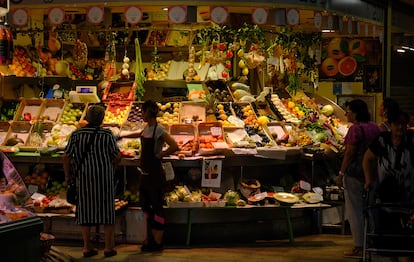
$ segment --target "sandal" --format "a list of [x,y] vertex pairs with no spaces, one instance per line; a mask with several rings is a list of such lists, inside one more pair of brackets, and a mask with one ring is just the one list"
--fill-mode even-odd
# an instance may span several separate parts
[[90,250],[85,252],[83,252],[83,256],[86,257],[90,257],[94,256],[98,254],[98,251],[95,249]]
[[104,251],[104,256],[107,257],[111,257],[117,255],[117,251],[115,250],[112,250],[108,251]]

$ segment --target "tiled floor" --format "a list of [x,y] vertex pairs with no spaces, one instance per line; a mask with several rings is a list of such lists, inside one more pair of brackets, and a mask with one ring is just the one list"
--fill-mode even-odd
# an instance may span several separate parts
[[[251,245],[223,246],[212,247],[196,246],[189,248],[171,246],[167,246],[163,252],[151,253],[140,253],[140,245],[129,245],[123,244],[116,247],[119,255],[109,258],[104,258],[102,249],[97,256],[90,258],[82,258],[82,247],[64,246],[53,246],[53,248],[66,255],[66,261],[129,261],[133,262],[137,261],[144,262],[150,261],[161,262],[236,262],[250,262],[254,261],[261,262],[271,261],[284,262],[299,262],[358,261],[358,259],[344,259],[342,255],[344,251],[352,247],[351,235],[327,234],[321,234],[299,237],[296,238],[296,242],[294,246],[289,245],[287,241],[267,242],[263,242]],[[373,255],[372,261],[390,261],[390,259]]]

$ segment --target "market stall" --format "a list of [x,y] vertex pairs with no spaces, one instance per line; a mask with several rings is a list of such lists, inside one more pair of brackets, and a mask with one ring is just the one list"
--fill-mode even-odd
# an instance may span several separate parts
[[[155,99],[159,106],[158,122],[166,127],[179,145],[178,153],[164,159],[166,169],[172,185],[168,193],[174,192],[176,185],[186,185],[197,193],[165,199],[173,219],[176,212],[184,214],[188,233],[185,242],[189,245],[192,228],[193,213],[212,206],[220,212],[242,212],[242,207],[250,207],[247,212],[269,205],[260,198],[267,193],[284,193],[302,208],[320,209],[323,205],[311,206],[323,201],[324,190],[337,172],[329,170],[322,178],[318,176],[316,165],[340,158],[347,126],[344,110],[334,101],[318,94],[320,79],[346,82],[361,78],[362,67],[372,62],[374,48],[367,51],[368,42],[359,39],[353,31],[323,39],[320,29],[314,25],[304,32],[295,29],[297,19],[309,12],[305,10],[280,8],[279,12],[290,12],[282,26],[272,18],[263,22],[245,23],[232,29],[214,16],[209,19],[191,18],[194,11],[201,16],[202,8],[173,6],[179,15],[150,21],[150,26],[140,26],[142,17],[135,21],[128,15],[131,7],[123,10],[126,21],[120,19],[122,13],[118,7],[108,8],[94,6],[87,9],[86,16],[76,7],[70,22],[61,18],[66,8],[51,8],[40,16],[48,16],[49,20],[37,32],[35,45],[22,45],[25,34],[29,34],[28,24],[23,21],[13,21],[18,38],[13,52],[3,64],[0,132],[1,148],[17,168],[32,199],[32,204],[45,220],[64,210],[69,218],[73,217],[72,206],[63,201],[66,186],[61,168],[62,154],[71,133],[84,124],[85,113],[89,105],[98,103],[107,108],[103,125],[117,137],[140,130],[145,126],[142,116],[142,100]],[[137,173],[136,168],[139,164],[141,145],[137,139],[122,138],[118,143],[123,155],[118,174],[117,196],[124,206],[136,206],[139,199]],[[271,195],[270,199],[277,214],[281,212],[289,225],[288,236],[292,243],[294,227],[289,221],[291,208],[280,207],[281,201]],[[254,180],[262,182],[257,191],[243,195],[243,183]],[[229,190],[240,198],[238,202],[230,204],[224,197]],[[318,194],[321,198],[305,198],[304,193]],[[310,214],[306,211],[293,211],[299,213],[300,220]],[[16,7],[14,14],[24,15],[25,9]],[[351,90],[350,84],[344,84],[341,90]],[[180,15],[188,11],[190,15],[180,20]],[[114,27],[118,23],[128,24],[127,28],[120,26]],[[153,19],[157,12],[150,10]],[[346,17],[341,17],[342,21],[349,23]],[[236,16],[228,13],[234,22]]]

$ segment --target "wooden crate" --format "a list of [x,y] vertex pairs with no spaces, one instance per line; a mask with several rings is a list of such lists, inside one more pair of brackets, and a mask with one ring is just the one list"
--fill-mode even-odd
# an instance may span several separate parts
[[27,121],[13,121],[10,126],[9,130],[3,142],[3,145],[7,145],[6,144],[9,138],[17,137],[23,140],[23,144],[26,144],[28,138],[31,130],[32,125]]
[[186,156],[192,156],[196,151],[198,147],[197,139],[197,135],[195,126],[192,124],[174,124],[170,126],[170,133],[177,143],[180,149],[180,150],[175,153],[178,154],[183,154]]
[[[87,105],[89,104],[85,103],[78,103],[66,102],[64,106],[58,122],[64,124],[75,124],[83,119],[86,113]],[[75,119],[71,118],[71,114],[72,115],[75,115]],[[73,114],[73,112],[78,112],[75,114]],[[70,114],[67,113],[69,112]]]
[[39,119],[42,120],[49,120],[55,122],[57,122],[62,114],[63,108],[65,104],[65,100],[63,99],[45,99],[40,114]]
[[120,126],[124,123],[127,117],[130,110],[131,104],[131,102],[127,101],[109,101],[106,108],[105,115],[103,122],[104,125]]
[[10,126],[10,122],[6,121],[0,121],[0,145],[2,145],[5,140],[9,130]]
[[32,127],[32,129],[27,140],[25,144],[25,146],[19,148],[22,150],[30,151],[34,151],[37,150],[37,147],[47,147],[47,140],[52,136],[51,131],[54,125],[54,123],[52,122],[43,121],[42,124],[43,131],[42,134],[42,141],[41,145],[36,145],[32,142],[31,138],[32,139],[34,131]]
[[211,122],[199,123],[197,127],[197,131],[199,143],[199,148],[198,153],[201,155],[209,155],[225,153],[223,152],[228,149],[228,146],[224,139],[224,133],[223,128],[221,122]]
[[179,122],[182,123],[195,123],[206,122],[206,103],[204,102],[182,102],[179,111]]
[[102,101],[134,101],[135,99],[135,93],[136,83],[133,81],[128,81],[126,82],[109,82],[109,83],[105,89],[102,97]]
[[42,109],[43,104],[43,100],[41,99],[30,99],[22,98],[14,119],[16,121],[28,121],[24,119],[24,114],[26,113],[30,113],[31,117],[32,118],[28,120],[33,120],[39,119],[39,116]]

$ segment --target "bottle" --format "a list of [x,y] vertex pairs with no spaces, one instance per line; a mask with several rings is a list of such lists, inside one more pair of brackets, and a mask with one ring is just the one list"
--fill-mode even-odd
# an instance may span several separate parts
[[12,64],[13,54],[13,37],[11,28],[9,23],[6,22],[8,21],[5,21],[4,26],[6,31],[7,41],[8,42],[7,47],[7,56],[6,61],[7,65],[8,65]]
[[4,17],[0,17],[0,65],[6,65],[7,63],[8,52],[9,48],[8,45],[7,34],[6,29],[4,25]]

